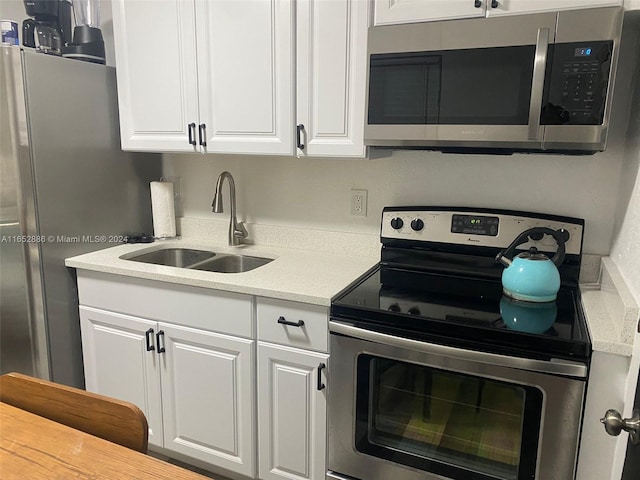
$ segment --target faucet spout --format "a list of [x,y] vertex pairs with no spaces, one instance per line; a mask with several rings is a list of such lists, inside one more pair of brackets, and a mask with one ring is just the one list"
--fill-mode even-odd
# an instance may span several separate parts
[[248,233],[242,222],[237,222],[236,213],[236,205],[235,182],[230,172],[224,171],[219,176],[217,180],[215,191],[212,203],[212,211],[215,213],[223,213],[222,190],[222,186],[226,178],[229,185],[230,197],[230,218],[228,242],[230,246],[237,246],[241,244],[241,240],[247,238]]

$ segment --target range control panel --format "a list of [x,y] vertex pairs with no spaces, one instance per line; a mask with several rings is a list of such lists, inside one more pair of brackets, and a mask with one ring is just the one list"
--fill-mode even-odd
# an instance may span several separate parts
[[[468,209],[436,210],[428,207],[412,209],[408,207],[386,207],[382,213],[381,239],[397,239],[465,245],[504,248],[508,247],[516,237],[525,230],[536,227],[546,227],[554,230],[563,229],[569,233],[569,240],[565,243],[566,253],[579,255],[581,253],[584,221],[565,217],[544,218],[538,217],[535,213],[513,212],[502,210],[493,212],[485,210],[473,211]],[[540,238],[533,238],[529,242],[518,247],[525,250],[535,245],[541,251],[552,252],[557,249],[556,241],[550,235],[545,235]]]

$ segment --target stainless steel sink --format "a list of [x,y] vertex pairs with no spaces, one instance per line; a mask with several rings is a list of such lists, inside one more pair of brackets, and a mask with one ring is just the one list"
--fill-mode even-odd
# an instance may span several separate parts
[[239,273],[249,271],[264,265],[274,260],[269,258],[232,254],[220,254],[215,252],[202,250],[183,248],[166,248],[138,255],[120,257],[124,259],[139,262],[190,269],[222,273]]
[[239,273],[249,271],[264,265],[272,261],[272,259],[261,257],[257,257],[241,255],[225,254],[220,254],[209,260],[193,266],[192,269],[223,273]]
[[216,252],[183,248],[167,248],[126,258],[125,259],[139,262],[184,268],[188,268],[205,260],[215,257]]

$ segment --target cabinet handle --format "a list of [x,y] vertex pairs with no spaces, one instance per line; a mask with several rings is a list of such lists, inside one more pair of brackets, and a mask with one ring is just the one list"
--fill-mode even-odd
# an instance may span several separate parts
[[475,0],[474,4],[475,8],[479,8],[483,5],[482,4],[481,0]]
[[277,321],[277,323],[296,327],[300,327],[304,326],[304,322],[303,320],[299,320],[296,322],[287,321],[283,316],[280,316]]
[[302,142],[302,132],[304,129],[304,125],[302,124],[298,124],[296,128],[297,132],[297,148],[304,150],[305,146]]
[[151,344],[151,341],[154,331],[151,327],[145,332],[146,344],[146,351],[151,351],[155,350],[155,346]]
[[199,144],[204,147],[206,147],[207,146],[205,133],[206,131],[206,124],[203,123],[199,125]]
[[[165,352],[164,343],[164,336],[165,332],[161,330],[156,334],[156,341],[158,346],[157,353],[160,354]],[[162,337],[163,340],[161,344],[160,339]]]
[[324,383],[322,383],[321,378],[321,373],[324,368],[326,368],[326,364],[321,362],[317,368],[317,390],[320,391],[324,389],[326,387]]
[[492,0],[491,5],[492,8],[497,8],[499,6],[499,2],[496,0]]
[[196,146],[195,133],[195,129],[196,125],[195,123],[191,123],[189,124],[188,125],[188,134],[189,144]]

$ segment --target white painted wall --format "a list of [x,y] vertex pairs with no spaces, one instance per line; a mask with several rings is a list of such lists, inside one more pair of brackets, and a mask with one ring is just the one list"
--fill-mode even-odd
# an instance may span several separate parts
[[[608,147],[605,152],[584,156],[538,154],[490,155],[463,155],[424,151],[395,151],[390,158],[363,160],[329,158],[325,159],[300,159],[289,157],[177,154],[164,156],[164,176],[180,176],[184,200],[178,213],[187,217],[212,218],[210,205],[216,178],[224,170],[231,171],[236,181],[239,217],[244,221],[266,224],[378,235],[382,207],[389,205],[443,205],[488,207],[526,210],[580,217],[586,220],[584,249],[586,253],[608,255],[611,249],[621,176],[626,178],[626,137],[630,106],[629,97],[638,86],[632,83],[637,57],[636,42],[624,42],[615,90]],[[351,188],[368,189],[368,218],[349,216]]]

